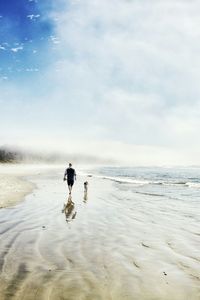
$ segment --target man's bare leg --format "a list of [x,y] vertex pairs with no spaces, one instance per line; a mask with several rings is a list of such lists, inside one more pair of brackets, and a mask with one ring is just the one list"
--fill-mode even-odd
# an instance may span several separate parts
[[70,196],[71,195],[72,187],[71,185],[68,185],[69,191]]

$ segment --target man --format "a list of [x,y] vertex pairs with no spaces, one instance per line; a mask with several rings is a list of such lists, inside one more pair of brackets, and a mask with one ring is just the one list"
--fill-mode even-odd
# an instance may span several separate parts
[[63,179],[65,182],[66,178],[67,175],[67,182],[69,190],[69,194],[71,195],[72,187],[74,183],[74,180],[76,180],[76,173],[74,169],[73,170],[72,165],[73,164],[69,163],[69,167],[65,170],[64,178]]

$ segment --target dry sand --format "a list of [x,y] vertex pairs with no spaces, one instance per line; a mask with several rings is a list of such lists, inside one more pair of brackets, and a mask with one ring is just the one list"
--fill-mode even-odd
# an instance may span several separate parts
[[79,176],[74,188],[72,198],[74,204],[62,214],[63,204],[68,200],[66,184],[62,182],[63,170],[58,172],[52,171],[47,174],[42,173],[36,177],[28,177],[37,187],[32,194],[27,195],[26,200],[14,207],[0,210],[1,235],[0,240],[0,300],[7,300],[56,300],[60,299],[73,300],[200,300],[200,237],[198,213],[198,207],[189,202],[176,204],[171,200],[165,202],[161,199],[150,196],[134,194],[129,185],[125,186],[103,179],[89,178],[89,188],[87,198],[83,190],[83,183],[86,178]]
[[15,205],[23,200],[25,196],[29,194],[33,191],[36,185],[26,178],[31,175],[31,176],[35,175],[36,176],[42,173],[46,173],[49,168],[54,169],[58,167],[56,166],[54,167],[46,165],[36,165],[6,164],[0,164],[0,208],[9,207]]
[[23,180],[21,176],[4,175],[0,174],[0,208],[6,207],[14,205],[20,201],[28,194],[33,191],[34,185],[24,179]]

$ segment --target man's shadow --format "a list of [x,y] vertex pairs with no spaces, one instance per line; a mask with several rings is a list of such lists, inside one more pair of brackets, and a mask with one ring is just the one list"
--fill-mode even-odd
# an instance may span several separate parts
[[72,202],[72,198],[70,194],[67,200],[67,203],[64,203],[64,206],[62,212],[65,213],[66,218],[66,222],[69,222],[75,219],[77,212],[75,210],[75,205],[73,201]]

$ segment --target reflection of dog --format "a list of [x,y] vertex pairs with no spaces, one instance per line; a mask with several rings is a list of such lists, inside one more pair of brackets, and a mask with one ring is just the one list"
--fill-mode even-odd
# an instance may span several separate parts
[[88,190],[88,182],[86,180],[84,183],[84,192],[87,192]]
[[87,197],[88,187],[88,183],[86,180],[84,183],[84,201],[86,204],[87,201]]

